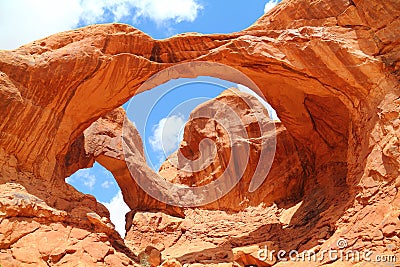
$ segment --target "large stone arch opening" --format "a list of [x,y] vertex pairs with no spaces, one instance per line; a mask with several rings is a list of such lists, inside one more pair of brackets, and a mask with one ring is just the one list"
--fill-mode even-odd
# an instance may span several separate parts
[[[94,159],[76,151],[78,145],[82,146],[83,138],[78,136],[95,120],[120,105],[133,95],[142,83],[160,70],[180,62],[195,60],[225,63],[241,71],[247,75],[257,84],[276,111],[296,143],[304,168],[304,173],[309,176],[307,187],[311,187],[316,182],[321,184],[318,189],[327,188],[313,192],[303,206],[312,205],[316,195],[323,195],[321,202],[326,201],[324,194],[330,194],[336,187],[336,182],[343,187],[347,171],[347,143],[350,120],[348,108],[353,108],[351,98],[331,84],[342,78],[334,75],[335,80],[325,81],[329,69],[320,69],[314,74],[314,69],[301,59],[304,55],[304,51],[296,53],[291,44],[292,37],[287,37],[278,44],[266,41],[264,37],[251,37],[251,48],[245,49],[250,42],[247,32],[237,33],[234,39],[223,36],[198,36],[195,44],[186,43],[184,36],[172,38],[164,41],[154,41],[144,34],[125,25],[106,25],[104,26],[92,26],[92,30],[101,34],[92,34],[75,41],[74,33],[64,33],[71,38],[65,44],[49,38],[41,55],[59,60],[58,53],[63,53],[67,55],[58,62],[42,64],[43,69],[49,64],[56,64],[63,68],[53,75],[59,76],[66,72],[71,72],[81,77],[72,77],[80,83],[64,82],[65,94],[53,96],[53,101],[67,101],[65,105],[51,116],[57,120],[52,141],[44,143],[45,147],[37,147],[38,151],[46,150],[46,146],[57,161],[51,159],[47,162],[35,163],[35,159],[26,158],[26,165],[39,167],[36,172],[54,182],[91,163]],[[123,161],[116,161],[100,155],[95,159],[112,172],[117,180],[125,166]],[[131,199],[136,199],[135,208],[149,210],[155,209],[173,211],[174,215],[183,216],[179,209],[155,202],[142,207],[143,200],[132,195]],[[255,49],[262,49],[266,51],[278,50],[280,53],[261,58],[252,54]],[[206,67],[197,69],[196,75],[213,76],[216,71]],[[321,48],[329,51],[342,49],[338,43],[329,42]],[[75,70],[75,60],[84,60],[90,68]],[[309,217],[317,218],[320,213],[328,208],[326,204],[312,214],[305,216],[307,223]],[[182,52],[174,51],[169,47],[175,42],[183,45]],[[293,49],[287,59],[282,59],[281,53],[289,49]],[[197,45],[195,54],[185,52],[185,46],[192,48]],[[40,139],[41,131],[28,137]],[[44,102],[54,110],[62,107]],[[119,120],[123,119],[121,114],[110,112]],[[125,33],[124,42],[119,40],[121,31]],[[222,78],[233,76],[228,73],[221,72]],[[129,188],[123,184],[124,179],[120,179],[120,188]],[[194,74],[187,73],[184,77],[192,78]],[[83,102],[82,99],[94,99],[89,103]],[[324,172],[325,177],[318,177],[318,173]],[[55,76],[53,83],[60,84]],[[304,34],[302,38],[312,40]],[[87,46],[92,42],[96,46]],[[321,64],[326,64],[321,58]],[[172,74],[169,79],[178,74]]]
[[[350,248],[360,246],[384,251],[386,245],[396,244],[395,234],[398,228],[398,139],[399,90],[398,75],[398,37],[391,32],[397,32],[398,2],[373,3],[362,1],[309,1],[286,1],[243,32],[224,35],[180,35],[164,40],[154,40],[143,33],[126,25],[97,25],[59,34],[37,41],[13,51],[0,51],[1,108],[7,116],[1,123],[0,153],[3,163],[1,167],[3,186],[26,196],[21,198],[40,204],[38,209],[6,210],[9,216],[28,218],[43,218],[43,214],[50,214],[54,223],[62,222],[68,226],[82,229],[102,240],[112,240],[116,252],[129,254],[111,228],[107,226],[107,211],[93,199],[86,198],[65,185],[64,178],[95,160],[80,153],[84,140],[83,131],[100,118],[110,116],[117,120],[122,118],[117,108],[132,96],[143,82],[162,69],[181,62],[200,61],[219,62],[233,67],[248,75],[260,88],[277,113],[295,142],[307,176],[302,203],[293,216],[289,228],[277,223],[268,224],[240,238],[235,238],[229,243],[238,246],[268,239],[278,242],[279,249],[296,248],[300,250],[317,246],[319,238],[324,241],[318,249],[331,248],[344,232]],[[364,243],[362,235],[368,235],[370,242]],[[109,162],[118,172],[119,163]],[[172,210],[156,203],[157,209]],[[309,11],[324,10],[324,14]],[[99,156],[98,161],[109,161]],[[179,216],[180,210],[172,209]],[[32,195],[44,201],[46,206]],[[13,195],[20,200],[21,195]],[[78,232],[74,237],[81,238]],[[267,231],[272,234],[261,235]],[[106,233],[108,237],[97,234]]]
[[[297,211],[291,216],[290,225],[299,227],[295,231],[276,228],[274,232],[279,234],[278,246],[285,248],[296,246],[304,240],[304,235],[313,235],[320,231],[321,214],[330,210],[335,210],[335,215],[328,218],[332,224],[343,214],[347,201],[351,201],[350,193],[346,184],[349,124],[350,124],[349,112],[345,104],[329,90],[323,91],[325,86],[311,78],[310,84],[305,81],[298,83],[303,78],[296,75],[287,79],[280,76],[290,76],[284,70],[284,74],[264,74],[258,66],[257,72],[251,69],[241,67],[242,71],[253,74],[254,79],[264,86],[263,92],[278,109],[278,114],[294,141],[296,156],[301,160],[302,172],[298,177],[302,188],[294,193],[282,205],[286,208],[297,206]],[[134,215],[137,211],[162,211],[168,214],[179,217],[185,216],[183,211],[179,208],[161,203],[146,194],[132,179],[123,159],[122,151],[113,151],[107,143],[115,143],[114,136],[105,135],[100,136],[102,147],[90,152],[97,161],[113,173],[123,191],[127,202],[133,211],[130,216]],[[88,135],[93,135],[89,139],[96,139],[96,131],[102,133],[113,132],[106,129],[108,124],[115,132],[116,127],[121,130],[124,117],[124,112],[120,109],[107,114],[91,125]],[[323,223],[326,227],[324,234],[327,239],[334,232],[334,228],[324,219]],[[154,175],[145,163],[137,168],[149,176]],[[318,240],[314,239],[301,248],[305,249],[315,246]],[[307,227],[308,230],[299,235],[299,228]],[[209,68],[205,68],[203,75],[212,74]],[[137,141],[138,151],[143,149],[141,141]],[[139,136],[136,130],[132,128],[131,136]],[[128,217],[127,231],[129,230],[132,217]],[[265,85],[265,79],[268,79],[268,85]],[[87,153],[78,153],[87,157]],[[282,237],[290,237],[290,241]],[[78,163],[83,161],[77,158]],[[244,242],[238,239],[238,243]],[[301,205],[296,205],[301,201]],[[81,148],[85,147],[80,144]]]

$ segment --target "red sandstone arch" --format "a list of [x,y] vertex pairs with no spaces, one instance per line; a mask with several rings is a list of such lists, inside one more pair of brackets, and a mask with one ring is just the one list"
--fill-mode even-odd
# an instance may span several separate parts
[[[33,173],[39,183],[49,182],[54,185],[61,183],[71,169],[65,169],[65,158],[71,146],[89,125],[103,115],[119,106],[131,97],[145,80],[160,70],[178,63],[193,61],[208,61],[224,63],[245,73],[257,84],[303,152],[302,157],[319,188],[335,186],[335,178],[345,179],[350,192],[358,195],[355,211],[362,209],[363,201],[375,201],[377,190],[385,191],[392,199],[380,203],[382,209],[390,209],[396,188],[394,181],[398,175],[398,142],[396,120],[398,116],[399,78],[399,39],[398,30],[399,3],[395,0],[375,3],[367,1],[311,1],[292,0],[283,3],[261,18],[255,25],[238,33],[209,35],[183,34],[164,40],[155,40],[127,25],[116,24],[92,26],[59,34],[37,41],[13,51],[0,51],[0,111],[5,115],[0,125],[0,146],[4,154],[15,156],[19,170]],[[388,161],[396,167],[386,167]]]

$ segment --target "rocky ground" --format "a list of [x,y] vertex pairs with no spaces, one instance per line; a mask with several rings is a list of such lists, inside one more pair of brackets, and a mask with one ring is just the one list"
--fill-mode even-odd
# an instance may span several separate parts
[[[54,35],[31,43],[12,51],[0,51],[0,233],[0,265],[5,266],[155,266],[162,261],[164,266],[243,266],[247,264],[262,266],[381,266],[376,257],[396,255],[399,262],[400,202],[400,92],[399,88],[400,68],[400,2],[396,0],[381,1],[347,0],[286,0],[259,19],[254,25],[240,32],[229,34],[183,34],[164,40],[155,40],[130,26],[121,24],[95,25]],[[180,68],[180,63],[198,62],[196,75],[209,76],[244,83],[232,73],[223,71],[204,61],[226,64],[244,73],[256,83],[281,120],[277,125],[277,153],[269,175],[257,192],[248,193],[249,180],[245,178],[225,197],[214,203],[193,209],[174,207],[150,196],[137,185],[136,179],[146,180],[158,176],[144,162],[142,144],[135,128],[128,123],[129,158],[123,157],[122,126],[126,116],[120,106],[134,95],[155,85],[140,87],[150,76],[174,65],[177,71],[161,77],[156,82],[161,83],[177,77],[193,77],[193,72]],[[89,167],[97,161],[112,172],[131,211],[127,216],[127,238],[121,239],[111,224],[108,211],[94,197],[80,193],[66,183],[64,179],[81,168]],[[327,259],[317,262],[284,262],[275,257],[261,263],[255,255],[259,249],[267,246],[277,250],[315,251],[320,258],[325,250],[340,249],[345,239],[345,249],[355,251],[372,250],[371,262],[353,262]],[[168,180],[188,186],[213,182],[223,166],[225,150],[229,151],[222,133],[220,139],[215,138],[221,157],[201,175],[187,175],[164,163],[162,170]],[[187,132],[181,153],[194,152],[200,137],[212,137],[212,131],[205,131],[195,120],[190,131],[198,137],[192,139]],[[257,157],[263,137],[258,130],[248,126],[247,130],[260,138],[246,140],[252,144],[251,161]],[[239,112],[249,126],[253,115]],[[164,200],[172,201],[175,196],[163,191]],[[251,163],[245,174],[253,172]],[[400,263],[385,263],[391,267]],[[133,167],[133,174],[126,167]]]

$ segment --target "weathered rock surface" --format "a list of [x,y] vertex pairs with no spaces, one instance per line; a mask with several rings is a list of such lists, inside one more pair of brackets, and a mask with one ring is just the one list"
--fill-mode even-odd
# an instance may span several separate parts
[[[400,197],[399,193],[400,113],[399,72],[400,68],[399,1],[329,0],[289,0],[283,2],[247,29],[237,33],[222,35],[183,34],[164,40],[155,40],[127,25],[114,24],[93,26],[54,35],[11,51],[0,51],[0,180],[3,185],[1,215],[1,264],[5,266],[75,265],[128,265],[138,261],[126,248],[114,230],[108,226],[108,212],[91,197],[82,194],[65,184],[65,178],[89,162],[75,161],[74,148],[85,129],[98,119],[119,106],[135,94],[142,83],[160,70],[178,63],[194,61],[209,61],[227,64],[245,73],[257,84],[276,111],[295,144],[306,176],[300,204],[292,207],[268,206],[247,221],[245,229],[227,223],[241,218],[229,220],[229,216],[246,217],[245,211],[224,215],[225,211],[204,211],[207,225],[184,232],[192,237],[183,246],[162,251],[165,257],[176,258],[179,262],[233,265],[233,248],[272,242],[277,249],[292,250],[312,249],[318,252],[337,246],[337,239],[345,238],[349,249],[369,249],[376,254],[392,255],[399,252]],[[197,75],[216,75],[204,62]],[[73,236],[66,234],[75,230],[87,231],[90,235]],[[47,240],[60,240],[60,244],[44,246],[43,239],[47,236]],[[210,230],[213,226],[220,235],[215,242]],[[326,265],[340,266],[341,261],[325,261]],[[276,266],[294,266],[293,262],[278,262]],[[234,235],[228,243],[219,241]],[[257,215],[266,220],[255,223]],[[216,73],[221,78],[227,78],[226,73]],[[175,78],[176,72],[164,79]],[[182,73],[189,78],[194,73]],[[57,233],[57,238],[50,237],[51,233]],[[197,249],[189,250],[188,244]]]
[[[307,174],[302,165],[298,150],[292,138],[283,125],[278,121],[274,122],[270,120],[267,110],[255,97],[237,90],[231,89],[223,92],[217,97],[202,104],[193,110],[185,127],[183,139],[178,151],[169,157],[160,168],[159,174],[166,179],[174,183],[183,184],[191,187],[204,185],[219,179],[225,174],[230,178],[226,180],[227,184],[238,184],[229,193],[220,199],[203,207],[207,209],[219,209],[229,211],[238,211],[250,206],[257,206],[261,203],[269,205],[276,203],[284,205],[289,205],[298,202],[303,194],[303,187]],[[264,169],[260,173],[265,179],[261,186],[255,191],[249,192],[250,184],[255,175],[257,167]],[[202,140],[212,140],[200,146]],[[233,146],[237,147],[235,151],[231,150]],[[271,169],[267,168],[272,164]]]
[[[279,215],[285,210],[279,208],[275,205],[270,206],[261,205],[257,207],[249,207],[241,211],[232,213],[224,211],[199,209],[185,209],[185,219],[169,216],[162,213],[137,212],[133,220],[131,230],[127,233],[126,240],[127,245],[135,251],[142,251],[148,246],[156,246],[162,253],[162,259],[166,261],[175,259],[181,264],[215,266],[232,266],[232,264],[249,263],[251,258],[254,258],[254,248],[264,248],[265,244],[271,249],[279,248],[279,241],[265,241],[263,237],[281,226],[279,222]],[[250,254],[249,245],[253,249]]]
[[[77,165],[86,161],[89,162],[97,161],[111,172],[115,178],[123,194],[124,200],[132,211],[160,211],[177,216],[183,216],[183,212],[179,207],[175,207],[156,200],[146,193],[137,183],[135,179],[148,179],[157,175],[146,163],[144,154],[142,141],[138,132],[134,125],[127,119],[124,109],[121,107],[110,112],[100,118],[84,131],[83,136],[77,140],[84,140],[76,144],[71,154],[80,156],[73,158]],[[126,164],[130,163],[135,177],[133,177]],[[125,149],[130,151],[124,151],[123,144],[123,139],[125,139]]]
[[[9,182],[0,185],[1,194],[0,199],[0,262],[2,266],[95,266],[100,263],[104,266],[122,266],[133,265],[132,258],[137,259],[124,244],[123,240],[115,233],[113,225],[109,221],[109,215],[104,211],[104,218],[94,212],[88,212],[85,202],[97,203],[92,197],[87,196],[75,202],[76,207],[73,211],[59,210],[51,207],[41,199],[27,192],[25,188],[18,183]],[[83,211],[86,218],[81,215]]]

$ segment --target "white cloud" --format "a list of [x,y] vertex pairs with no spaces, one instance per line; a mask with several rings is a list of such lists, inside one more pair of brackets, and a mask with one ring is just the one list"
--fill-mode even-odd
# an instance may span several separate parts
[[241,91],[249,94],[252,95],[257,98],[260,102],[260,103],[264,105],[264,106],[267,110],[269,115],[272,120],[279,120],[279,119],[276,112],[268,102],[267,102],[261,97],[252,90],[249,88],[241,84],[237,84],[237,88]]
[[[96,179],[95,175],[91,174],[91,173],[90,169],[79,169],[74,175],[72,175],[78,179],[83,181],[83,184],[91,190],[93,190],[93,188],[96,183]],[[72,176],[71,177],[67,178],[67,182],[69,183],[73,181],[77,181],[75,179],[71,178]]]
[[110,185],[111,187],[114,183],[110,181],[107,180],[105,181],[101,184],[101,187],[106,189],[110,188]]
[[100,20],[104,20],[104,14],[107,12],[112,14],[114,20],[118,21],[123,18],[131,16],[134,21],[141,18],[147,18],[159,24],[168,21],[172,21],[176,23],[184,21],[193,22],[197,16],[202,7],[196,0],[170,0],[168,1],[162,0],[88,0],[83,0],[81,4],[83,10],[81,18],[85,23],[93,23]]
[[71,176],[70,176],[65,179],[66,183],[70,184],[74,181],[73,176],[72,174]]
[[161,23],[166,21],[171,20],[177,23],[185,21],[193,22],[196,18],[198,14],[198,11],[202,9],[202,5],[198,4],[196,0],[171,0],[167,1],[163,0],[138,0],[130,2],[137,8],[136,18],[141,17],[148,18],[158,23]]
[[123,237],[125,236],[125,214],[130,211],[130,209],[124,201],[123,198],[121,191],[119,191],[111,200],[110,202],[106,203],[101,203],[109,210],[110,214],[110,218],[113,223],[115,226],[117,232]]
[[0,49],[12,49],[24,44],[57,32],[71,29],[79,23],[80,14],[83,12],[78,0],[58,0],[60,1],[48,0],[35,1],[27,0],[14,0],[12,1],[0,1]]
[[153,127],[153,134],[149,138],[149,142],[153,150],[157,152],[162,152],[167,155],[176,150],[182,138],[182,129],[185,124],[185,120],[183,114],[174,115],[161,119],[158,124]]
[[281,0],[268,0],[268,1],[265,5],[264,9],[264,13],[266,13],[276,6],[280,1]]
[[159,25],[171,23],[178,23],[184,21],[194,22],[202,6],[195,0],[91,0],[14,0],[10,1],[0,1],[0,49],[13,49],[24,44],[47,36],[62,31],[69,30],[78,26],[81,21],[85,24],[100,23],[110,20],[115,21],[119,21],[123,18],[131,19],[133,21],[143,18],[151,20]]

